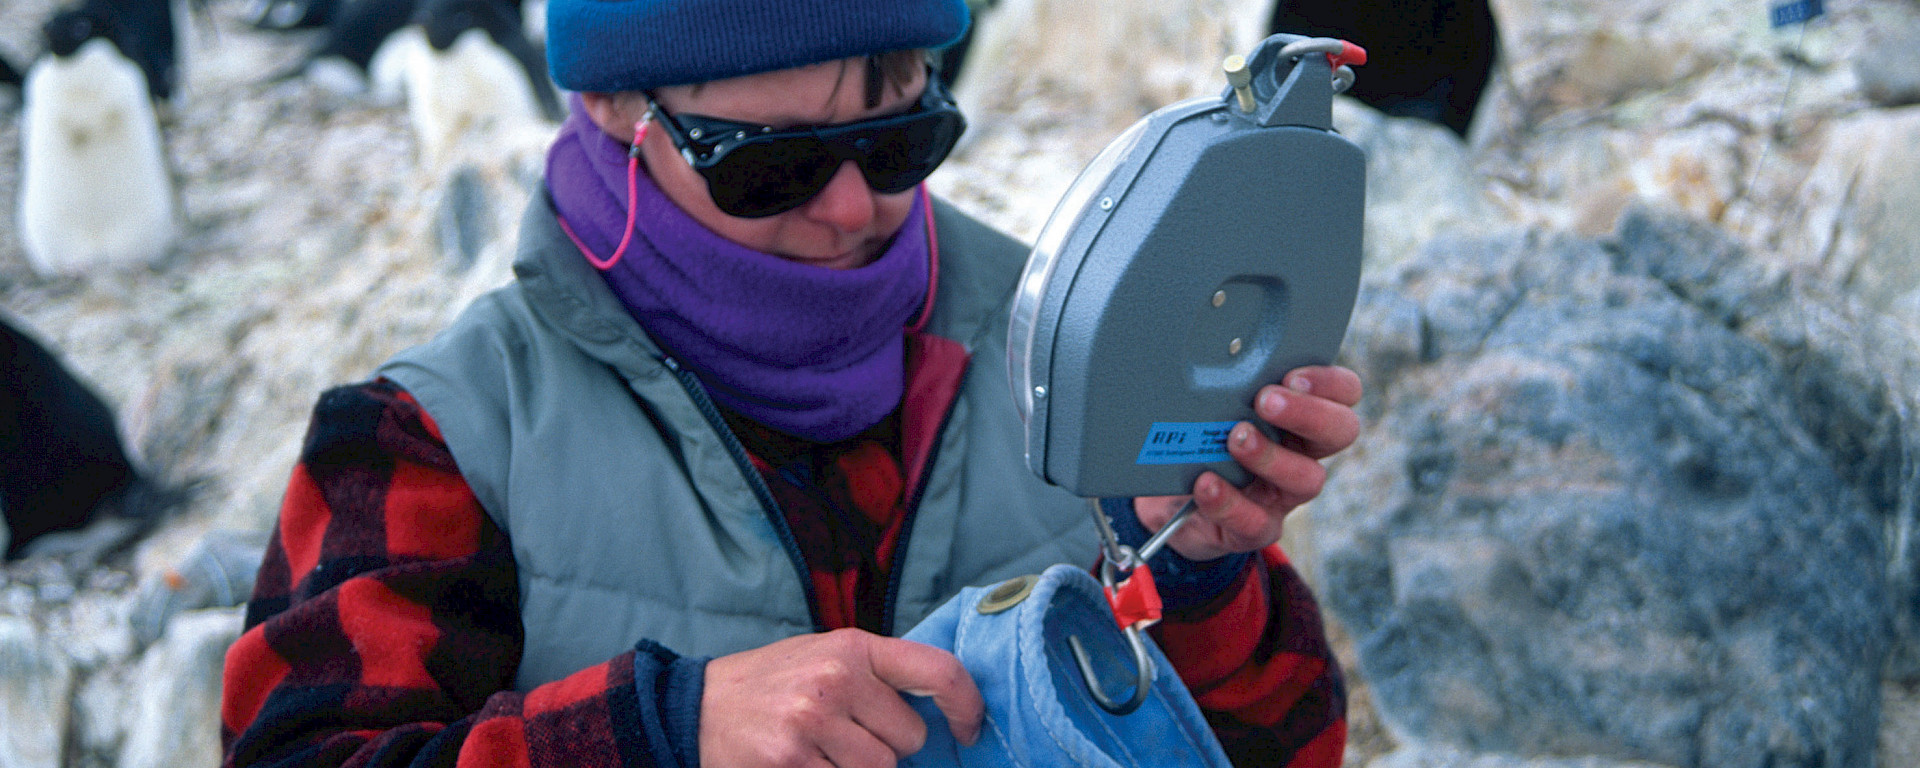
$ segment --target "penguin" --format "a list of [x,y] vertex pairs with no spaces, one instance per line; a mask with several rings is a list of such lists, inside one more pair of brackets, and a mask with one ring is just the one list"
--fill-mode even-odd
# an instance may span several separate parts
[[1349,2],[1345,0],[1275,0],[1269,31],[1346,39],[1368,50],[1369,62],[1347,94],[1389,115],[1416,118],[1443,125],[1464,139],[1490,76],[1497,52],[1498,28],[1487,0],[1402,0],[1391,3]]
[[546,14],[547,0],[525,0],[521,3],[522,21],[527,39],[537,48],[544,50],[546,33]]
[[338,4],[338,0],[254,0],[245,11],[245,18],[256,28],[274,31],[286,31],[324,27],[328,24]]
[[176,39],[173,12],[170,0],[83,0],[56,13],[44,24],[43,30],[49,53],[56,57],[70,57],[86,42],[97,39],[110,41],[121,57],[137,65],[145,80],[145,88],[154,100],[170,99],[176,84]]
[[124,18],[100,13],[104,10],[140,10],[134,0],[102,0],[56,15],[45,27],[50,53],[31,66],[25,78],[22,130],[22,178],[19,186],[17,221],[30,265],[41,275],[79,274],[100,267],[156,262],[169,252],[177,233],[174,193],[154,101],[166,98],[170,88],[171,47],[157,41],[171,38],[171,22],[163,2],[158,20],[146,17],[143,28],[128,20],[143,18],[138,12]]
[[149,528],[165,507],[152,503],[166,494],[159,494],[127,456],[112,409],[62,363],[54,353],[11,323],[0,317],[0,512],[6,523],[4,554],[9,561],[28,553],[52,549],[44,538],[62,531],[78,531],[112,519],[115,538],[122,544],[131,534]]
[[546,72],[545,61],[524,34],[521,7],[509,0],[423,0],[413,22],[419,36],[405,68],[408,111],[425,159],[436,163],[462,134],[557,121],[561,114],[557,94]]
[[[519,65],[522,79],[536,100],[543,114],[550,120],[556,121],[564,117],[557,91],[549,76],[542,45],[536,41],[544,38],[544,0],[524,3],[519,0],[422,0],[414,20],[425,33],[427,44],[435,51],[446,52],[459,46],[461,39],[471,39],[478,43],[490,41],[494,48]],[[539,21],[539,37],[535,37],[526,21],[530,8],[536,8]]]
[[19,72],[6,57],[0,55],[0,85],[14,89],[20,88],[23,81]]
[[321,86],[340,93],[361,93],[383,81],[376,58],[389,56],[385,50],[396,33],[409,24],[417,6],[416,0],[337,0],[329,16],[324,32],[317,43],[298,64],[270,79],[277,82],[304,76]]
[[21,74],[5,56],[0,56],[0,111],[7,110],[17,104],[23,82]]

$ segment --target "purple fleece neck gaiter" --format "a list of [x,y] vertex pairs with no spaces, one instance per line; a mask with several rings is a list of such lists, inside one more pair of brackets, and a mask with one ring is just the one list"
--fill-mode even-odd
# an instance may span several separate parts
[[[629,178],[627,149],[588,120],[576,95],[570,115],[549,153],[547,185],[563,221],[617,296],[643,329],[699,378],[718,404],[783,432],[818,442],[842,441],[879,422],[898,405],[904,388],[904,327],[925,304],[929,281],[929,245],[923,192],[888,249],[865,267],[843,271],[797,263],[735,244],[699,224],[667,198],[642,168]],[[628,183],[634,185],[632,239],[618,259],[611,259],[627,234]]]

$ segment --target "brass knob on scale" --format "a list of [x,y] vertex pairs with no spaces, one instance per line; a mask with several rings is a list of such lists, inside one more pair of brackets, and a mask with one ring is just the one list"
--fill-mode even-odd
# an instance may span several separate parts
[[1252,75],[1242,54],[1234,54],[1226,57],[1222,65],[1226,78],[1236,97],[1239,109],[1243,112],[1252,113],[1257,106],[1251,85]]

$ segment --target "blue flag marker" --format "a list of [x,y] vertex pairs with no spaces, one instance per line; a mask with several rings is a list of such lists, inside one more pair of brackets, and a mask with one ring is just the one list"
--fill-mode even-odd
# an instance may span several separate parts
[[1779,3],[1772,6],[1770,16],[1772,28],[1778,28],[1808,21],[1824,14],[1824,0],[1790,0],[1789,2]]

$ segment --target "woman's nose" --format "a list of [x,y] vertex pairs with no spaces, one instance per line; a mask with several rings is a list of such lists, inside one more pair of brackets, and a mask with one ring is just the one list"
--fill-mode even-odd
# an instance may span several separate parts
[[856,163],[849,160],[842,163],[828,183],[804,208],[806,216],[831,225],[842,232],[854,232],[866,228],[873,220],[876,214],[875,192],[866,182]]

